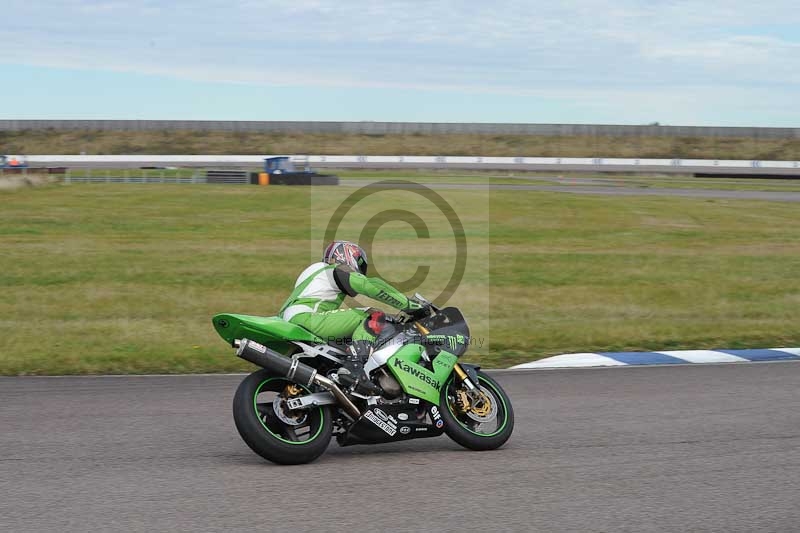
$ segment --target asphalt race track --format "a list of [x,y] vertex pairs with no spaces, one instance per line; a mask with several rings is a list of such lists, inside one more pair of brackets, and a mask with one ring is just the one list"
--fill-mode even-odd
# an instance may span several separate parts
[[283,531],[420,530],[641,532],[650,531],[797,531],[800,526],[800,364],[791,362],[635,368],[505,371],[495,374],[511,395],[516,412],[516,431],[504,449],[480,453],[465,451],[445,437],[398,444],[341,448],[334,443],[316,464],[280,468],[260,459],[239,439],[230,414],[230,401],[241,376],[0,378],[0,531],[73,531],[106,530],[159,531],[279,530]]

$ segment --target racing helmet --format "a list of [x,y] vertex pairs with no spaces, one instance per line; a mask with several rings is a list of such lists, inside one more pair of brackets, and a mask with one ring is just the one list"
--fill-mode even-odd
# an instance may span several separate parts
[[323,255],[323,262],[330,264],[340,264],[347,265],[364,275],[366,274],[368,266],[368,260],[366,252],[357,244],[349,241],[334,241],[327,246]]

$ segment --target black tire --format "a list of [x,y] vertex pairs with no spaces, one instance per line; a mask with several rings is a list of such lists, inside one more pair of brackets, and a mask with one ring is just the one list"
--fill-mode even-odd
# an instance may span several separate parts
[[514,415],[511,403],[507,395],[500,385],[486,374],[478,371],[478,379],[480,386],[487,390],[492,402],[496,402],[497,412],[492,422],[496,422],[496,427],[482,428],[484,423],[478,422],[465,413],[461,413],[456,407],[455,396],[455,391],[461,387],[460,382],[453,373],[443,387],[440,398],[440,411],[444,424],[444,430],[450,438],[465,448],[480,451],[497,449],[507,441],[513,432],[514,424]]
[[[290,381],[270,375],[267,370],[260,370],[246,377],[238,387],[233,402],[233,414],[236,427],[243,440],[255,452],[262,457],[274,463],[287,465],[308,463],[316,459],[326,450],[332,435],[332,418],[330,409],[327,405],[308,410],[302,425],[293,426],[280,420],[270,402],[258,403],[259,395],[282,391]],[[307,392],[312,392],[302,387]]]

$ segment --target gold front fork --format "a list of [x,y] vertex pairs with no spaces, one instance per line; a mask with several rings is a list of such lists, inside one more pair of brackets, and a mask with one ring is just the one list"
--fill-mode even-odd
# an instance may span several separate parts
[[[467,392],[463,388],[459,387],[454,394],[456,394],[455,403],[458,409],[461,413],[465,413],[470,409],[471,405]],[[457,362],[454,366],[454,371],[464,385],[466,385],[469,389],[469,383],[468,376],[461,366]]]
[[477,384],[473,383],[464,369],[457,362],[454,366],[454,370],[457,375],[461,381],[466,387],[470,391],[477,391]]
[[471,411],[475,413],[479,416],[485,416],[491,409],[491,399],[484,394],[469,378],[467,374],[457,362],[454,366],[455,372],[467,388],[468,392],[461,389],[456,392],[457,397],[456,403],[461,412]]
[[460,365],[460,364],[456,363],[454,366],[454,370],[463,383],[465,381],[469,378],[467,374]]

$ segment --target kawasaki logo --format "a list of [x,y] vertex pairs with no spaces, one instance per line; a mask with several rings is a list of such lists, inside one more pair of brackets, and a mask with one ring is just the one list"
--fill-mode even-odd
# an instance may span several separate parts
[[423,371],[423,370],[410,365],[399,359],[395,359],[393,367],[398,368],[411,375],[430,385],[437,390],[440,390],[440,385],[439,381],[431,377]]

